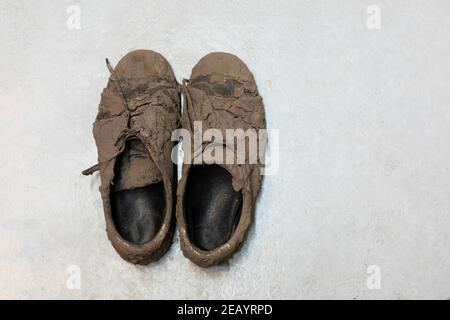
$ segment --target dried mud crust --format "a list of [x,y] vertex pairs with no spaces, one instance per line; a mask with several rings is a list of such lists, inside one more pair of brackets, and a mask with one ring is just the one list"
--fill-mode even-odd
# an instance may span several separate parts
[[[173,188],[174,178],[171,157],[172,144],[171,134],[177,127],[180,109],[178,86],[172,70],[167,61],[159,54],[148,50],[136,50],[122,58],[112,73],[108,83],[102,94],[98,113],[93,126],[93,132],[97,147],[101,181],[100,191],[103,199],[107,234],[113,246],[122,258],[136,264],[145,264],[158,259],[165,253],[170,245],[173,233]],[[124,150],[126,142],[131,139],[139,139],[145,147],[145,153],[140,150],[128,150],[132,157],[149,157],[151,166],[141,171],[138,166],[129,166],[131,170],[137,170],[120,179],[116,186],[119,190],[136,188],[162,181],[164,185],[166,208],[161,228],[155,237],[147,243],[142,245],[133,244],[123,239],[117,231],[112,218],[110,202],[110,192],[114,187],[115,163],[117,158]]]
[[[227,53],[212,53],[201,59],[198,64],[194,67],[188,84],[185,88],[186,102],[181,121],[183,128],[190,130],[192,135],[194,121],[202,121],[202,131],[213,128],[221,130],[222,137],[226,137],[226,129],[253,129],[257,131],[266,127],[263,103],[252,74],[241,60],[235,56]],[[261,173],[262,163],[248,164],[248,153],[246,159],[246,164],[238,165],[221,165],[232,175],[233,187],[235,191],[241,191],[243,196],[243,206],[240,221],[230,240],[219,248],[209,251],[202,250],[195,246],[189,238],[184,214],[184,199],[187,177],[189,173],[190,165],[184,165],[182,178],[179,183],[177,198],[177,221],[180,232],[180,241],[184,255],[196,264],[202,267],[207,267],[225,262],[241,247],[252,221],[255,203],[261,187]],[[199,151],[192,149],[191,155]],[[262,145],[258,136],[258,146]],[[193,141],[190,146],[194,146]],[[207,146],[203,145],[203,149]]]

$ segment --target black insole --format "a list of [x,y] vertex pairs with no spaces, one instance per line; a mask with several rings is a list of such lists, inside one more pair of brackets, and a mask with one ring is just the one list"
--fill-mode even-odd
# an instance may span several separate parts
[[226,243],[230,238],[239,220],[242,207],[242,196],[241,192],[237,192],[233,189],[231,176],[223,167],[216,165],[200,165],[191,167],[189,174],[184,198],[185,208],[185,218],[187,222],[189,236],[195,245],[204,250],[212,250]]
[[[143,187],[132,189],[119,190],[115,191],[112,185],[111,190],[110,199],[112,215],[116,228],[121,236],[126,240],[135,244],[143,244],[148,242],[153,239],[158,232],[162,224],[165,210],[165,196],[163,183],[159,182]],[[142,153],[147,152],[141,141],[135,140],[127,142],[125,150],[117,160],[115,167],[115,186],[121,181],[126,181],[131,176],[127,175],[134,166],[140,166],[139,169],[151,167],[152,161],[148,158],[149,163],[146,163],[145,157],[150,155],[143,155],[138,162],[130,155],[137,151]]]
[[127,241],[137,244],[143,244],[153,239],[159,230],[162,223],[165,208],[164,191],[163,183],[161,182],[144,187],[129,190],[113,191],[111,195],[111,199],[112,215],[117,229],[120,235]]

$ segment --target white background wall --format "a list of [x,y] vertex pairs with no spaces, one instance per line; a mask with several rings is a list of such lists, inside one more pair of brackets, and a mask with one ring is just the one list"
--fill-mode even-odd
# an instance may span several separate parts
[[[450,298],[450,89],[450,1],[405,0],[337,1],[166,1],[49,1],[1,0],[0,9],[0,298],[334,298],[355,299],[378,298]],[[106,239],[98,177],[82,178],[80,171],[96,162],[96,150],[91,131],[102,89],[109,75],[103,60],[108,56],[114,64],[131,49],[152,49],[161,53],[169,60],[178,78],[189,77],[191,69],[200,58],[211,51],[227,51],[238,55],[253,72],[264,100],[269,128],[280,129],[280,169],[277,175],[266,177],[256,213],[256,222],[242,251],[226,266],[201,270],[183,257],[176,237],[169,253],[157,263],[146,267],[136,267],[120,259]],[[367,29],[367,6],[377,4],[381,10],[381,30]],[[81,29],[68,29],[66,9],[77,4],[81,10]],[[366,284],[370,264],[381,269],[381,290],[369,290]],[[79,266],[81,273],[81,290],[70,290],[66,285],[71,265]]]

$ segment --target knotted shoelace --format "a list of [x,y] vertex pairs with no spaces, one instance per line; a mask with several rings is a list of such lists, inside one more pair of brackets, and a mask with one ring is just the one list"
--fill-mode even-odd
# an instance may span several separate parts
[[[149,147],[145,140],[140,135],[139,130],[130,128],[130,119],[134,116],[141,114],[141,112],[136,110],[132,110],[129,106],[128,100],[124,94],[119,82],[114,75],[114,69],[111,65],[108,59],[106,59],[106,65],[111,75],[110,78],[113,82],[120,95],[123,102],[126,107],[127,127],[119,135],[114,145],[118,147],[118,151],[113,156],[106,160],[98,163],[89,168],[82,171],[82,174],[86,176],[91,175],[96,172],[100,170],[101,164],[106,163],[114,159],[124,151],[126,141],[133,137],[137,138],[142,141],[147,148]],[[184,105],[185,106],[191,103],[191,98],[188,90],[187,85],[189,81],[184,78],[181,85],[177,83],[177,91],[184,96]],[[177,123],[179,124],[181,120],[179,111],[177,114]],[[188,119],[190,119],[188,112],[187,113]]]

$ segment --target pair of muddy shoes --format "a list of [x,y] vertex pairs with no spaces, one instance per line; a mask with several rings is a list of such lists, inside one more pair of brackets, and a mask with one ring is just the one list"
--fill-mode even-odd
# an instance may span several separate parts
[[[259,148],[259,155],[263,154],[265,136],[257,133],[265,128],[264,108],[253,77],[244,63],[235,56],[225,53],[211,53],[201,59],[193,69],[190,80],[184,80],[182,85],[178,84],[170,65],[160,54],[147,50],[137,50],[124,56],[114,69],[107,61],[111,75],[108,83],[102,94],[98,114],[93,126],[93,132],[98,151],[98,164],[82,173],[88,176],[99,169],[101,180],[100,192],[103,200],[107,234],[113,246],[122,258],[136,264],[146,264],[160,258],[170,246],[177,221],[183,254],[198,266],[207,267],[225,262],[239,249],[251,224],[255,203],[261,184],[261,172],[263,159],[258,155],[255,162],[255,150],[246,146],[244,153],[236,148],[242,140],[250,140],[248,135],[241,136],[235,132],[256,132],[256,141]],[[181,179],[177,185],[176,163],[174,139],[177,135],[183,138],[184,159]],[[234,134],[232,143],[224,142],[227,132]],[[184,102],[181,114],[181,96]]]

